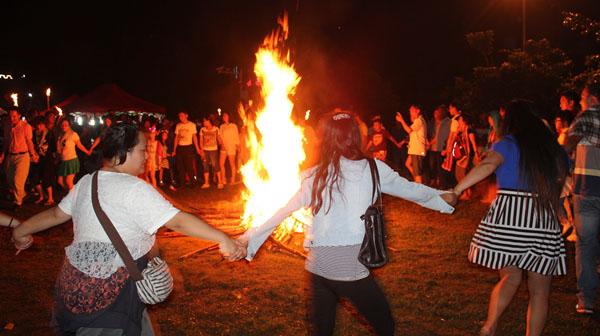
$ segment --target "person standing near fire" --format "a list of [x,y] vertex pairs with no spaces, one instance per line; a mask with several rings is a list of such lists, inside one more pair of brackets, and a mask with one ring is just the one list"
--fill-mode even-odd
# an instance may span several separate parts
[[197,132],[196,124],[188,120],[189,114],[185,111],[181,111],[178,115],[180,121],[175,128],[175,139],[174,143],[173,154],[176,158],[179,180],[179,186],[183,188],[186,184],[186,173],[188,177],[191,185],[192,185],[196,177],[194,173],[194,150],[204,159],[204,153],[200,150],[196,136]]
[[210,187],[209,179],[210,173],[209,173],[211,166],[218,183],[217,187],[220,189],[224,187],[223,181],[224,175],[220,170],[219,161],[219,152],[218,147],[224,145],[220,133],[219,129],[216,125],[216,116],[212,114],[207,118],[203,118],[203,126],[200,131],[200,149],[203,154],[204,183],[201,188],[205,189]]
[[13,193],[14,199],[14,203],[13,207],[15,210],[21,207],[26,194],[25,185],[29,173],[30,161],[38,162],[39,157],[34,148],[32,127],[24,120],[21,120],[21,114],[17,108],[13,108],[9,110],[9,122],[3,133],[9,137],[4,142],[2,150],[0,154],[0,163],[2,163],[7,156],[6,175],[7,182]]
[[382,161],[386,161],[387,157],[387,140],[392,141],[397,147],[401,146],[382,125],[380,117],[375,117],[373,120],[373,130],[369,136],[370,138],[365,147],[365,150],[370,150],[372,154],[372,157],[378,159]]
[[[267,221],[246,231],[239,240],[247,249],[246,259],[252,260],[260,247],[281,221],[297,210],[304,207],[311,208],[313,216],[312,225],[306,225],[304,246],[308,251],[305,268],[308,272],[308,296],[309,335],[332,335],[335,324],[337,297],[347,297],[379,335],[393,335],[395,325],[387,299],[368,269],[358,261],[358,256],[365,233],[364,224],[360,217],[372,203],[373,183],[369,164],[361,146],[361,137],[356,121],[351,112],[344,112],[327,114],[319,124],[318,137],[320,141],[319,158],[315,166],[301,173],[301,187],[290,200]],[[433,189],[418,183],[410,182],[401,177],[382,161],[374,160],[379,173],[382,192],[412,201],[424,207],[444,213],[451,213],[455,210],[451,205],[456,202],[456,194]]]
[[423,172],[426,153],[427,131],[426,121],[421,114],[421,108],[417,105],[412,105],[409,110],[412,124],[410,126],[405,122],[401,112],[396,112],[396,119],[403,127],[409,135],[408,157],[406,162],[406,166],[413,176],[415,182],[419,183],[423,183]]

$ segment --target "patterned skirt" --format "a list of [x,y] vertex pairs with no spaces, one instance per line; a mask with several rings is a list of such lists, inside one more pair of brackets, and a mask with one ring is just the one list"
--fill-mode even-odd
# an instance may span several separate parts
[[471,242],[468,258],[472,262],[493,269],[499,269],[509,266],[513,266],[545,275],[566,275],[566,255],[564,241],[561,236],[561,229],[556,215],[553,211],[539,216],[533,205],[533,199],[530,193],[504,189],[498,189],[497,195],[488,212],[481,222]]

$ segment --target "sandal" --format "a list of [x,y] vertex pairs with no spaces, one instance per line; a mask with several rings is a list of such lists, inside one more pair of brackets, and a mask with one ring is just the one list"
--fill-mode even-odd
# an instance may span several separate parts
[[44,198],[41,198],[37,200],[33,203],[35,204],[39,204],[43,202],[44,200]]
[[55,203],[54,201],[46,201],[43,205],[47,206],[52,205],[56,204]]

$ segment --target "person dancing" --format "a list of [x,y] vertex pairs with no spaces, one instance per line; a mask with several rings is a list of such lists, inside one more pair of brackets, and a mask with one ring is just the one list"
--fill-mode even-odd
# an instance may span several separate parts
[[[57,280],[52,321],[57,335],[154,335],[145,307],[136,292],[136,288],[123,262],[99,221],[92,206],[92,174],[82,177],[69,193],[59,204],[24,221],[14,229],[12,236],[18,251],[28,248],[33,241],[32,234],[72,220],[74,236],[73,242],[65,248],[66,255]],[[101,143],[104,165],[97,173],[99,202],[121,236],[138,267],[145,268],[156,241],[156,231],[163,226],[193,237],[218,242],[220,253],[230,260],[238,260],[245,255],[245,250],[234,240],[197,217],[181,211],[174,207],[149,184],[136,177],[144,172],[144,164],[147,158],[145,137],[135,124],[124,122],[110,128]],[[0,222],[7,219],[0,215]]]
[[[359,314],[363,315],[378,335],[394,335],[394,322],[388,302],[381,289],[367,268],[357,260],[365,233],[364,224],[360,217],[372,203],[373,184],[370,166],[361,148],[362,141],[356,120],[349,112],[335,112],[325,116],[320,125],[318,136],[320,149],[318,163],[313,167],[301,173],[302,185],[288,203],[263,224],[248,230],[239,240],[249,250],[246,259],[252,260],[260,247],[279,223],[295,211],[303,207],[311,207],[313,216],[312,225],[305,228],[306,232],[304,245],[309,251],[305,267],[308,272],[308,307],[309,333],[316,335],[332,335],[335,323],[337,297],[347,297],[357,307]],[[412,201],[424,207],[446,213],[451,213],[455,210],[451,205],[457,200],[455,193],[436,190],[415,182],[410,182],[400,176],[382,161],[374,160],[379,173],[382,192]]]
[[527,315],[527,335],[542,335],[547,317],[552,275],[564,275],[566,271],[564,242],[561,237],[561,229],[555,211],[568,169],[568,156],[556,140],[552,132],[534,112],[534,106],[527,101],[516,100],[507,104],[505,117],[501,130],[501,140],[494,144],[486,158],[466,175],[456,186],[455,193],[459,195],[468,188],[496,172],[498,193],[488,212],[481,222],[472,240],[468,257],[471,262],[500,271],[500,280],[491,293],[487,319],[481,330],[481,335],[495,335],[500,317],[512,300],[520,285],[523,273],[527,273],[529,296],[529,305]]

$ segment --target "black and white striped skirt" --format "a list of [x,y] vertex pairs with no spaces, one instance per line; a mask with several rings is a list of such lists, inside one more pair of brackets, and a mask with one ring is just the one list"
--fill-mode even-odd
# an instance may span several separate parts
[[559,223],[555,213],[545,213],[540,217],[534,209],[532,197],[530,193],[519,191],[500,189],[488,212],[481,222],[471,242],[468,258],[471,262],[494,269],[499,269],[509,266],[514,266],[545,275],[566,275],[566,253]]

